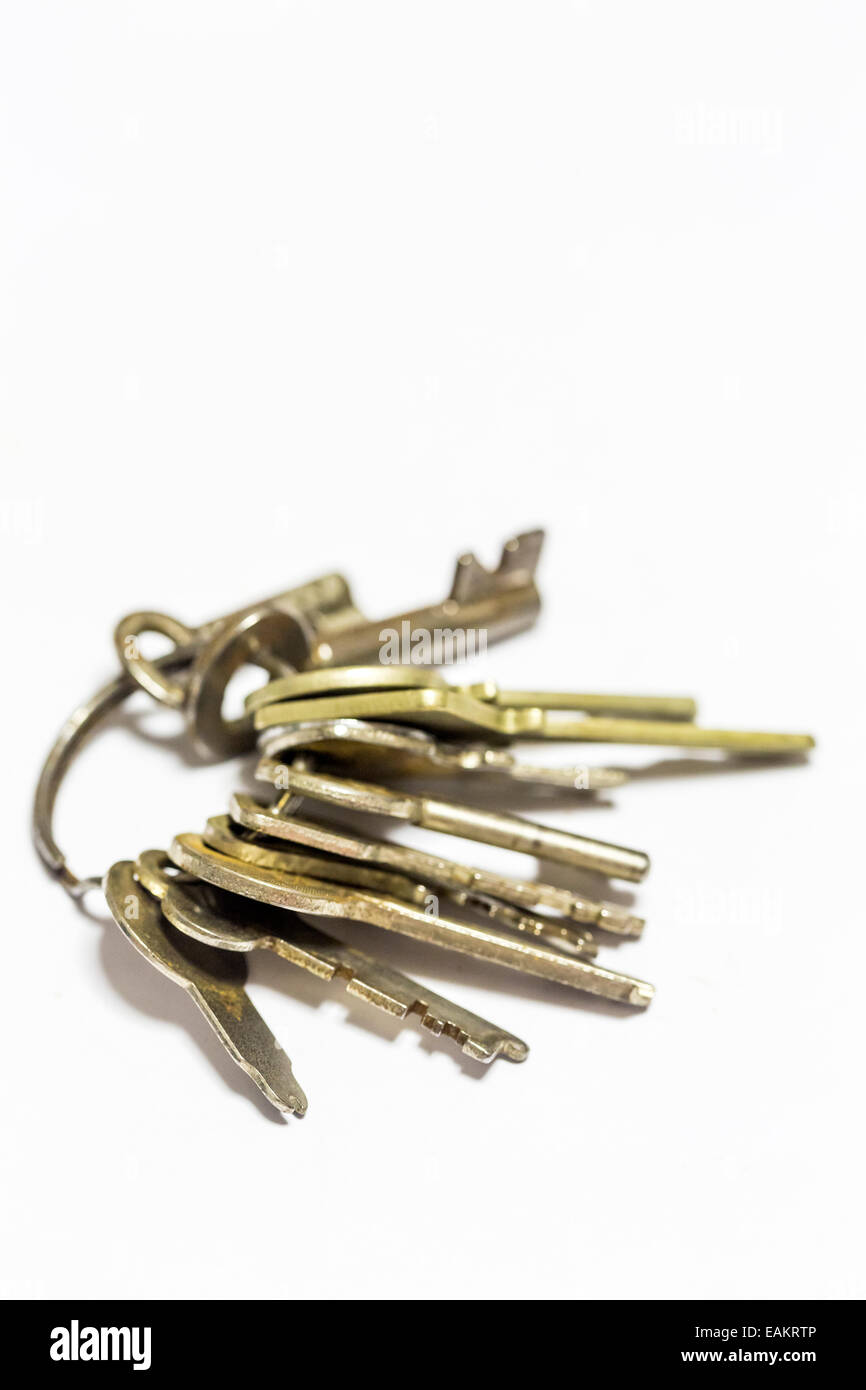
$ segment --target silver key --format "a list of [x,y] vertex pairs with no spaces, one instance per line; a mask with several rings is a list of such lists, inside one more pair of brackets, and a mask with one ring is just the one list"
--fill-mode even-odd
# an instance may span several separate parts
[[114,918],[124,935],[150,963],[189,994],[233,1060],[246,1072],[266,1097],[279,1110],[301,1115],[307,1110],[307,1100],[293,1074],[289,1058],[254,1007],[243,987],[248,975],[245,961],[227,952],[198,946],[166,924],[158,901],[135,878],[132,862],[122,860],[110,869],[104,879],[105,897]]

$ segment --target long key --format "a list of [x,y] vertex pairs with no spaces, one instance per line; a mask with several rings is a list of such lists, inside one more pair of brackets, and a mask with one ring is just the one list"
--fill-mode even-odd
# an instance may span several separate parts
[[170,884],[163,900],[163,912],[176,928],[210,946],[239,953],[265,948],[323,980],[343,979],[348,993],[398,1018],[418,1016],[423,1027],[434,1034],[448,1036],[466,1055],[487,1064],[499,1054],[513,1061],[524,1061],[530,1049],[523,1041],[362,952],[352,948],[302,920],[297,914],[259,903],[253,905],[235,895],[220,894],[216,905],[212,901],[214,890],[197,885]]
[[653,987],[645,982],[600,967],[577,956],[562,955],[531,942],[506,937],[500,933],[429,914],[401,902],[367,892],[250,865],[207,847],[199,835],[183,834],[173,840],[169,853],[175,865],[216,887],[275,906],[305,913],[360,921],[610,999],[646,1008],[654,994]]
[[307,1100],[293,1074],[289,1058],[254,1007],[243,987],[247,977],[246,963],[238,957],[210,947],[203,950],[165,923],[159,903],[135,878],[132,862],[122,860],[109,870],[104,881],[105,896],[114,919],[127,939],[150,963],[189,994],[233,1060],[246,1072],[266,1097],[279,1110],[301,1115],[307,1110]]
[[[566,889],[538,881],[520,881],[390,841],[367,839],[335,828],[265,808],[253,798],[239,793],[231,797],[231,817],[240,825],[256,833],[302,844],[333,855],[392,867],[412,877],[419,877],[451,891],[468,891],[484,900],[500,900],[521,910],[550,910],[578,923],[595,925],[617,935],[640,937],[646,922],[617,904],[587,899]],[[574,934],[570,928],[550,920],[551,933],[536,933],[555,946],[580,952],[589,935]],[[535,919],[547,927],[549,919]]]
[[[374,869],[353,859],[337,859],[332,853],[303,855],[245,839],[227,815],[209,818],[202,837],[208,846],[252,864],[333,882],[341,882],[383,893],[421,907],[429,906],[433,887],[401,872]],[[444,889],[449,898],[460,905],[479,911],[501,924],[524,935],[546,941],[560,949],[594,959],[598,949],[589,932],[579,934],[566,925],[535,917],[516,907],[479,892],[453,885]]]
[[576,835],[515,816],[431,798],[409,795],[376,785],[303,770],[263,758],[256,770],[255,777],[272,783],[280,789],[353,810],[389,816],[426,828],[510,849],[559,863],[634,882],[640,881],[649,870],[649,857],[642,852]]
[[[497,569],[487,570],[471,553],[459,557],[451,590],[445,601],[369,623],[362,620],[356,609],[350,626],[341,615],[335,624],[327,616],[317,625],[317,639],[304,666],[309,668],[342,666],[381,658],[385,640],[411,646],[411,659],[418,665],[436,666],[462,660],[486,648],[487,643],[508,637],[532,625],[540,610],[540,599],[534,578],[544,538],[543,529],[521,534],[505,543]],[[413,640],[416,633],[427,639],[430,650],[427,656]]]
[[431,730],[466,736],[482,730],[488,735],[506,740],[523,737],[539,740],[585,741],[716,749],[750,755],[786,755],[809,750],[815,746],[811,735],[752,731],[706,729],[690,723],[673,720],[645,720],[588,716],[578,719],[559,717],[550,709],[501,707],[490,700],[477,698],[459,689],[430,686],[365,694],[280,701],[257,710],[253,721],[258,731],[277,725],[320,719],[366,719],[389,722],[406,722]]
[[425,688],[450,689],[496,706],[581,711],[588,714],[633,715],[659,719],[693,720],[698,710],[695,701],[689,697],[595,694],[571,692],[561,693],[499,689],[492,681],[450,687],[441,674],[418,666],[380,665],[374,666],[355,665],[284,674],[246,696],[245,709],[254,712],[269,705],[288,700],[391,692],[398,690]]
[[514,781],[590,791],[613,788],[628,780],[628,774],[620,769],[587,766],[553,767],[528,763],[517,759],[506,749],[478,742],[451,743],[440,740],[424,730],[363,720],[312,720],[301,724],[279,725],[261,732],[258,742],[259,751],[268,758],[315,744],[317,751],[351,761],[371,755],[374,761],[385,759],[390,768],[410,773],[431,768],[452,774],[467,771],[480,771],[504,774]]

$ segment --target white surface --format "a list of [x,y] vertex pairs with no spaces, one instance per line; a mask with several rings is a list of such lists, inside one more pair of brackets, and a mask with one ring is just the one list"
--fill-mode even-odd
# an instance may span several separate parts
[[[862,727],[864,10],[856,4],[130,4],[10,6],[3,16],[2,415],[6,694],[4,769],[3,1292],[39,1296],[862,1296]],[[69,709],[112,670],[111,627],[130,608],[161,607],[194,622],[334,567],[345,570],[371,616],[442,595],[456,553],[473,546],[490,562],[509,533],[546,523],[543,623],[531,634],[491,651],[484,669],[504,683],[696,694],[706,723],[815,731],[821,746],[809,767],[639,779],[598,806],[550,811],[554,823],[649,850],[654,870],[635,896],[649,923],[644,940],[604,954],[659,987],[649,1014],[631,1017],[389,937],[380,951],[530,1041],[527,1064],[462,1069],[458,1054],[267,958],[252,961],[252,995],[287,1048],[311,1103],[304,1122],[281,1123],[216,1047],[189,1002],[136,956],[91,898],[92,921],[40,872],[27,839],[28,804],[41,756]],[[126,726],[94,743],[67,785],[57,825],[73,866],[91,873],[223,810],[240,766],[186,767],[176,719],[143,701],[144,739]],[[609,751],[640,767],[658,756],[635,748]]]

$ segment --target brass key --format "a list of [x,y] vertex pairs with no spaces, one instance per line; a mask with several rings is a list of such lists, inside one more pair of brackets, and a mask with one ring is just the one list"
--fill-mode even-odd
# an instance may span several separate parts
[[459,688],[427,687],[353,695],[287,700],[257,709],[254,720],[257,729],[318,719],[367,719],[390,722],[405,722],[436,731],[467,736],[482,730],[489,736],[505,741],[518,738],[569,740],[719,749],[742,754],[781,755],[806,751],[815,746],[810,735],[734,730],[715,730],[672,719],[657,721],[589,716],[578,719],[557,716],[553,708],[499,706],[493,699],[479,699]]
[[450,689],[501,708],[505,707],[568,710],[615,716],[638,715],[659,719],[692,720],[698,708],[691,697],[594,694],[570,692],[561,694],[535,691],[501,690],[491,681],[450,687],[441,674],[418,666],[381,665],[375,666],[356,665],[285,674],[246,696],[245,707],[251,712],[288,700],[381,693],[420,688]]

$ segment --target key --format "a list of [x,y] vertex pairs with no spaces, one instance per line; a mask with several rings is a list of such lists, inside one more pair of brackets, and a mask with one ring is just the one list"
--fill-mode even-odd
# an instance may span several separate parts
[[470,735],[482,729],[488,737],[504,741],[520,738],[605,742],[716,749],[750,755],[787,755],[813,749],[815,740],[809,735],[751,731],[707,729],[674,719],[656,721],[588,716],[579,719],[559,718],[550,709],[501,707],[489,699],[479,699],[456,687],[427,687],[282,701],[258,709],[253,717],[256,728],[262,730],[278,725],[321,719],[367,719],[383,722],[407,722],[435,732]]
[[207,889],[201,884],[192,886],[170,883],[163,901],[163,911],[171,923],[180,931],[209,946],[235,952],[266,949],[324,980],[343,979],[348,993],[402,1020],[415,1014],[426,1030],[453,1040],[467,1056],[487,1064],[500,1054],[512,1061],[524,1061],[530,1049],[521,1040],[437,994],[363,952],[354,949],[305,922],[294,913]]
[[697,711],[696,702],[689,697],[667,697],[501,690],[490,680],[465,686],[450,687],[441,674],[415,666],[369,666],[356,665],[285,674],[246,696],[245,708],[252,713],[271,704],[295,699],[379,693],[418,688],[453,689],[470,697],[502,707],[568,710],[617,716],[630,714],[660,719],[693,720]]
[[576,835],[508,814],[489,812],[475,807],[397,792],[380,786],[307,771],[263,758],[257,767],[255,776],[297,796],[305,796],[354,810],[389,816],[426,828],[521,852],[559,863],[634,882],[641,880],[649,870],[649,857],[642,852]]
[[247,977],[246,963],[232,954],[209,947],[203,949],[165,923],[159,903],[135,878],[131,861],[120,861],[109,870],[104,881],[105,896],[114,919],[127,939],[153,966],[184,989],[194,1001],[233,1060],[246,1072],[266,1097],[279,1110],[300,1115],[307,1110],[307,1100],[293,1075],[290,1060],[254,1007],[243,987]]
[[[450,891],[468,891],[484,900],[500,900],[519,909],[543,909],[553,911],[579,923],[594,924],[612,933],[630,937],[640,936],[646,923],[618,905],[586,899],[568,890],[538,881],[521,881],[470,866],[390,841],[368,839],[282,812],[280,806],[267,810],[248,795],[236,794],[231,799],[231,815],[236,822],[251,831],[304,844],[330,854],[391,866],[413,877],[422,877]],[[549,938],[552,944],[580,952],[590,935],[574,935],[569,928],[550,922],[557,932]],[[546,925],[548,919],[537,919]]]
[[398,665],[390,649],[397,647],[400,665],[433,666],[450,664],[484,652],[488,644],[515,634],[535,623],[541,602],[534,578],[544,538],[542,529],[521,534],[505,543],[497,569],[487,570],[471,553],[459,557],[451,590],[445,601],[374,622],[351,623],[326,620],[318,625],[317,640],[305,664],[309,669],[340,666],[379,660],[385,665]]
[[[301,855],[245,838],[227,816],[210,817],[202,836],[206,845],[247,862],[295,874],[363,887],[424,907],[436,896],[430,886],[402,873],[372,869],[354,860],[339,860],[332,854]],[[592,958],[597,954],[597,946],[588,932],[579,935],[567,926],[531,916],[517,908],[487,895],[452,884],[444,887],[449,899],[469,908],[473,908],[517,932],[548,941],[556,947]]]
[[500,933],[429,914],[402,902],[363,891],[247,864],[207,847],[199,835],[183,834],[174,839],[168,854],[178,867],[223,890],[293,911],[360,921],[601,996],[645,1008],[653,998],[654,988],[645,982],[600,967],[577,956],[562,955],[529,941],[509,938]]
[[318,752],[349,761],[378,761],[384,757],[390,770],[411,775],[416,771],[439,770],[451,774],[464,771],[500,772],[515,781],[591,791],[616,787],[629,779],[627,773],[619,769],[586,766],[556,767],[540,766],[519,761],[505,749],[478,743],[447,743],[422,730],[361,720],[308,721],[297,725],[278,725],[263,731],[258,740],[259,751],[271,758],[290,750],[315,745]]
[[[494,642],[532,625],[538,615],[540,600],[534,577],[544,533],[536,530],[506,543],[498,569],[489,573],[471,555],[460,558],[450,596],[442,603],[370,624],[355,606],[346,579],[332,573],[194,628],[164,613],[143,611],[127,615],[115,628],[115,648],[127,674],[157,700],[184,711],[189,730],[200,753],[224,757],[236,755],[254,744],[254,732],[249,714],[228,720],[222,712],[229,679],[245,664],[259,664],[274,676],[299,668],[328,666],[382,656],[384,623],[403,639],[411,639],[415,626],[423,635],[450,639],[447,650],[431,650],[426,665],[464,659]],[[170,638],[187,669],[184,679],[169,678],[162,664],[147,661],[141,654],[138,640],[144,631],[156,631]],[[418,664],[418,652],[413,648],[412,659]]]

